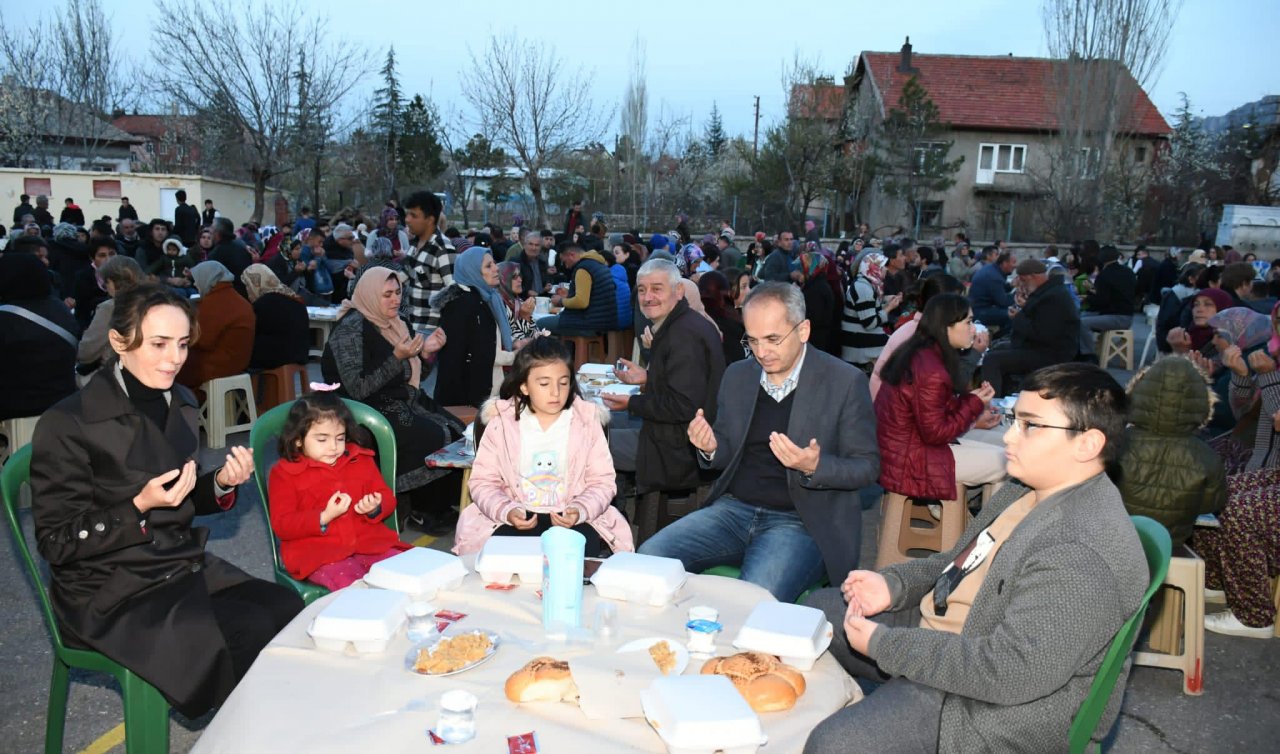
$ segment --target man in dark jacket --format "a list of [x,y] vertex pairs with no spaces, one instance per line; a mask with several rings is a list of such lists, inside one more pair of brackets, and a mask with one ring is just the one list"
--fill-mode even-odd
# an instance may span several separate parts
[[1094,290],[1086,298],[1085,303],[1088,313],[1081,318],[1085,336],[1081,346],[1088,345],[1087,349],[1082,347],[1081,353],[1092,353],[1093,334],[1109,330],[1123,330],[1131,328],[1136,294],[1136,275],[1130,268],[1120,262],[1119,252],[1113,245],[1101,248],[1099,256],[1101,267],[1094,284]]
[[584,224],[584,219],[582,209],[582,203],[580,200],[574,202],[569,210],[566,211],[564,230],[565,236],[570,239],[577,227]]
[[551,278],[546,259],[542,252],[542,237],[539,231],[529,231],[525,236],[522,251],[518,259],[523,285],[523,296],[527,298],[547,295],[550,290]]
[[61,399],[76,392],[74,373],[77,343],[82,330],[64,303],[53,296],[52,285],[45,266],[35,253],[9,253],[0,258],[0,303],[9,311],[0,311],[0,351],[6,356],[0,367],[0,420],[40,415]]
[[649,260],[637,273],[637,295],[641,312],[652,321],[653,337],[648,370],[626,359],[620,360],[625,369],[617,375],[625,383],[643,386],[643,392],[633,396],[605,393],[600,397],[612,411],[625,411],[644,422],[639,429],[622,427],[610,430],[610,445],[618,471],[635,471],[638,493],[656,490],[681,490],[697,488],[701,478],[695,450],[689,444],[685,430],[699,410],[714,409],[725,365],[720,335],[715,326],[685,302],[678,269],[670,260]]
[[162,244],[170,235],[170,226],[168,222],[159,218],[153,218],[148,225],[147,232],[141,242],[135,246],[134,258],[143,269],[148,269],[163,257]]
[[85,227],[85,217],[81,208],[75,204],[73,198],[69,197],[64,202],[65,206],[60,215],[59,222],[64,222],[79,227]]
[[879,474],[880,458],[868,381],[860,370],[807,344],[810,330],[800,289],[786,283],[765,283],[752,290],[743,308],[746,338],[754,358],[736,362],[727,369],[720,387],[715,420],[709,421],[704,407],[687,427],[687,440],[698,451],[701,467],[722,471],[708,498],[712,503],[669,526],[641,545],[641,553],[680,559],[687,570],[697,573],[713,566],[742,564],[742,578],[766,588],[780,601],[790,602],[825,575],[837,584],[858,565],[862,512],[857,490],[874,483]]
[[175,195],[178,205],[175,209],[173,229],[175,234],[181,239],[184,245],[189,248],[194,247],[197,241],[201,223],[201,217],[199,211],[193,206],[187,203],[187,195],[184,189],[179,189]]
[[552,304],[564,306],[560,314],[539,318],[536,326],[556,334],[596,333],[616,329],[617,318],[616,282],[610,272],[607,264],[598,252],[585,252],[578,245],[569,245],[559,255],[562,265],[572,273],[567,294],[552,296]]
[[785,282],[790,282],[790,263],[792,259],[792,250],[794,246],[794,234],[787,229],[778,233],[774,248],[765,259],[761,267],[759,276],[762,281]]
[[23,217],[27,215],[32,215],[33,219],[35,210],[30,203],[30,196],[23,193],[20,197],[20,204],[14,209],[13,216],[13,227],[19,227]]
[[233,276],[233,285],[239,293],[247,298],[247,292],[240,276],[248,266],[254,263],[254,258],[244,243],[235,237],[234,225],[228,218],[219,218],[213,226],[214,246],[209,255],[209,260],[217,261],[223,264]]
[[138,216],[136,209],[132,206],[128,197],[121,196],[121,205],[118,207],[117,218],[118,222],[122,222],[127,219],[132,220],[136,223]]
[[49,211],[49,200],[47,196],[39,194],[36,198],[36,205],[33,214],[36,223],[40,225],[43,232],[47,234],[54,224],[54,219]]
[[1065,285],[1048,284],[1047,268],[1041,260],[1029,259],[1016,265],[1019,291],[1014,302],[1021,301],[1021,309],[1016,306],[1010,309],[1011,333],[1007,348],[994,347],[986,353],[981,370],[983,379],[991,384],[998,396],[1008,395],[1008,377],[1026,374],[1043,367],[1070,361],[1077,355],[1079,343],[1080,315]]
[[1163,291],[1174,286],[1177,281],[1179,267],[1178,262],[1178,254],[1175,249],[1171,248],[1166,250],[1164,258],[1157,268],[1155,277],[1148,292],[1148,303],[1161,304],[1163,296]]
[[[968,295],[975,319],[990,327],[1005,329],[1009,326],[1010,320],[1008,309],[1013,303],[1013,299],[1006,286],[1005,279],[1017,264],[1016,258],[1010,251],[997,256],[992,264],[983,265],[974,272]],[[983,258],[988,258],[989,251],[994,252],[994,247],[986,247],[983,251]]]
[[137,223],[135,219],[125,218],[119,222],[117,232],[116,241],[119,254],[137,259],[137,251],[143,240],[137,232]]

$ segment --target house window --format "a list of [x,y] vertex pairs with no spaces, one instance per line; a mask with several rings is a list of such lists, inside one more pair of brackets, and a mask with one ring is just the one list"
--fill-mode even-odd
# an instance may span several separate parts
[[929,174],[934,172],[939,164],[945,159],[951,145],[946,142],[925,142],[913,147],[914,157],[914,174]]
[[155,146],[154,142],[150,141],[146,141],[144,144],[144,148],[145,152],[149,155],[154,154],[155,150]]
[[1100,150],[1092,147],[1082,147],[1079,152],[1076,169],[1077,177],[1084,179],[1091,179],[1097,177],[1100,159]]
[[1147,155],[1147,148],[1144,146],[1137,146],[1134,150],[1134,161],[1139,164],[1145,164]]
[[1024,173],[1026,145],[1018,144],[980,144],[978,167],[979,172],[1006,173]]
[[42,195],[47,196],[52,196],[51,184],[51,180],[46,178],[24,178],[24,191],[22,192],[34,197]]
[[93,197],[96,199],[118,200],[122,195],[121,186],[121,181],[117,180],[93,180]]
[[163,156],[164,155],[168,155],[169,149],[168,144],[162,142],[159,147],[159,154]]
[[918,222],[919,228],[932,227],[941,227],[942,223],[942,215],[943,201],[919,201],[916,206],[916,214]]

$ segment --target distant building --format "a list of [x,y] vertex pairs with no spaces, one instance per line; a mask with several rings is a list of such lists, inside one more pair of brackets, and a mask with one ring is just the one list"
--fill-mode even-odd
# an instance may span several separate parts
[[112,121],[112,125],[140,140],[131,148],[131,159],[134,170],[142,172],[173,173],[199,173],[201,152],[195,119],[189,116],[171,115],[130,115],[118,114]]
[[131,148],[141,140],[113,126],[88,106],[73,102],[51,91],[18,86],[12,79],[5,79],[0,85],[0,166],[103,172],[129,172],[131,165]]

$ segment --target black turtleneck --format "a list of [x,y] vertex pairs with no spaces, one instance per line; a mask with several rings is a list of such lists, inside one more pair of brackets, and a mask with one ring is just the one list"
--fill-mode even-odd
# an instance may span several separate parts
[[146,386],[122,366],[121,371],[126,392],[132,405],[144,416],[150,419],[163,431],[166,427],[169,408],[169,403],[166,397],[166,391]]

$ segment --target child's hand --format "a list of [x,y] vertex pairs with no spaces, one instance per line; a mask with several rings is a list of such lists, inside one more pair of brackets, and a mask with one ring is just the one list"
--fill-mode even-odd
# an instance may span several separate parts
[[355,512],[362,515],[367,515],[380,507],[382,499],[381,492],[375,492],[364,495],[355,505]]
[[562,513],[551,512],[550,516],[551,520],[554,525],[567,528],[571,528],[577,524],[580,518],[580,511],[574,507],[570,507]]
[[535,527],[537,522],[536,516],[521,508],[516,508],[509,513],[507,517],[507,523],[519,530],[529,530]]
[[340,491],[334,493],[328,501],[324,510],[321,515],[321,524],[327,525],[340,516],[347,512],[351,506],[352,502],[351,496]]

